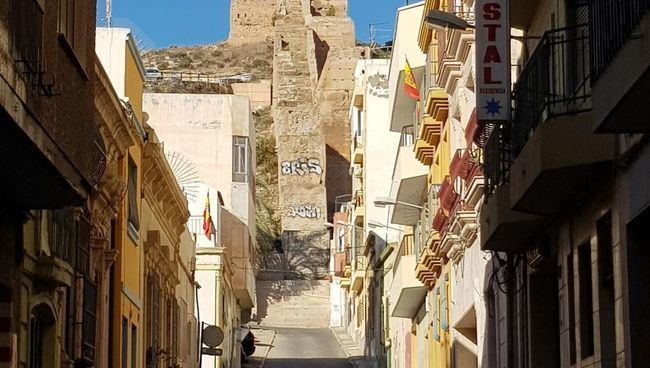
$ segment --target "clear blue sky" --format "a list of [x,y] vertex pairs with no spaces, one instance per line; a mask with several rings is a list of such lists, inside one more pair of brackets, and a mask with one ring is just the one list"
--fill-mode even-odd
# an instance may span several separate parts
[[[229,27],[229,0],[112,0],[113,26],[126,27],[131,28],[144,48],[159,48],[171,45],[189,45],[211,43],[227,38]],[[376,25],[378,42],[384,42],[392,39],[392,32],[396,8],[405,4],[407,0],[349,0],[349,12],[355,23],[357,39],[368,41],[369,23],[386,23]],[[98,6],[98,24],[102,24],[105,13],[105,0],[97,0]]]

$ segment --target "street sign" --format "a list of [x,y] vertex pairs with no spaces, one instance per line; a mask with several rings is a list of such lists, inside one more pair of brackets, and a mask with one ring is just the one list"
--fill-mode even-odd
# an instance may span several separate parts
[[509,0],[479,0],[475,2],[476,13],[475,44],[476,56],[475,60],[476,66],[476,102],[477,120],[482,121],[508,121],[510,114],[510,35],[509,12]]
[[202,343],[206,345],[211,348],[214,348],[222,343],[224,339],[224,334],[221,328],[217,326],[213,325],[209,325],[204,327],[202,333]]
[[215,348],[203,347],[201,351],[202,354],[205,355],[217,356],[221,356],[223,352],[222,349],[218,348]]

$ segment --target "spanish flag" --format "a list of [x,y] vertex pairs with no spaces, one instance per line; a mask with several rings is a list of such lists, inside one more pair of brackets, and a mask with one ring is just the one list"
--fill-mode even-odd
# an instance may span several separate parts
[[207,194],[205,208],[203,214],[203,228],[205,235],[209,238],[211,235],[213,231],[212,217],[211,216],[210,207],[209,190]]
[[406,95],[414,99],[419,100],[420,98],[420,94],[411,68],[407,58],[406,57],[406,62],[404,72],[405,72],[404,87],[404,91]]

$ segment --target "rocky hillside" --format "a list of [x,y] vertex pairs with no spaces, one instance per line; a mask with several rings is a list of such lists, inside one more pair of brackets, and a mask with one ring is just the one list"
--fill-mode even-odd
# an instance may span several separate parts
[[[146,67],[155,67],[163,73],[191,73],[221,77],[230,76],[248,73],[252,74],[251,82],[259,80],[270,80],[272,76],[273,48],[272,43],[264,42],[233,45],[223,42],[212,45],[190,46],[174,46],[163,49],[148,50],[142,53],[142,58]],[[255,112],[257,165],[255,172],[256,187],[256,218],[258,253],[258,259],[262,266],[267,258],[273,254],[279,243],[280,225],[278,183],[278,163],[273,125],[272,108],[266,108]],[[165,77],[161,80],[147,81],[145,85],[146,92],[161,93],[206,93],[233,94],[232,88],[227,84],[183,81],[176,77],[169,78]]]
[[246,73],[252,73],[253,80],[271,79],[272,73],[273,45],[267,42],[251,43],[243,45],[232,45],[225,42],[212,45],[188,46],[172,46],[168,48],[147,50],[141,54],[145,66],[158,68],[162,72],[169,72],[196,73],[220,76],[228,76]]
[[257,165],[255,173],[256,183],[256,212],[258,259],[258,266],[264,269],[272,256],[280,247],[279,238],[281,230],[279,207],[278,168],[278,162],[275,137],[273,130],[273,123],[272,112],[270,108],[266,108],[255,113],[256,125],[256,149]]

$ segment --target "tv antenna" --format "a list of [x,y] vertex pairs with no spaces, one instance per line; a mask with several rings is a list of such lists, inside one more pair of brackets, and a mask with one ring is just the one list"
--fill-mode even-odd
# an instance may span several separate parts
[[369,41],[371,49],[372,49],[378,46],[377,33],[380,32],[389,33],[393,31],[391,29],[387,29],[377,28],[377,26],[379,26],[389,24],[388,22],[383,22],[381,23],[370,23],[369,26]]
[[111,10],[111,0],[106,0],[106,23],[108,28],[112,27],[111,26],[111,17],[112,19]]

